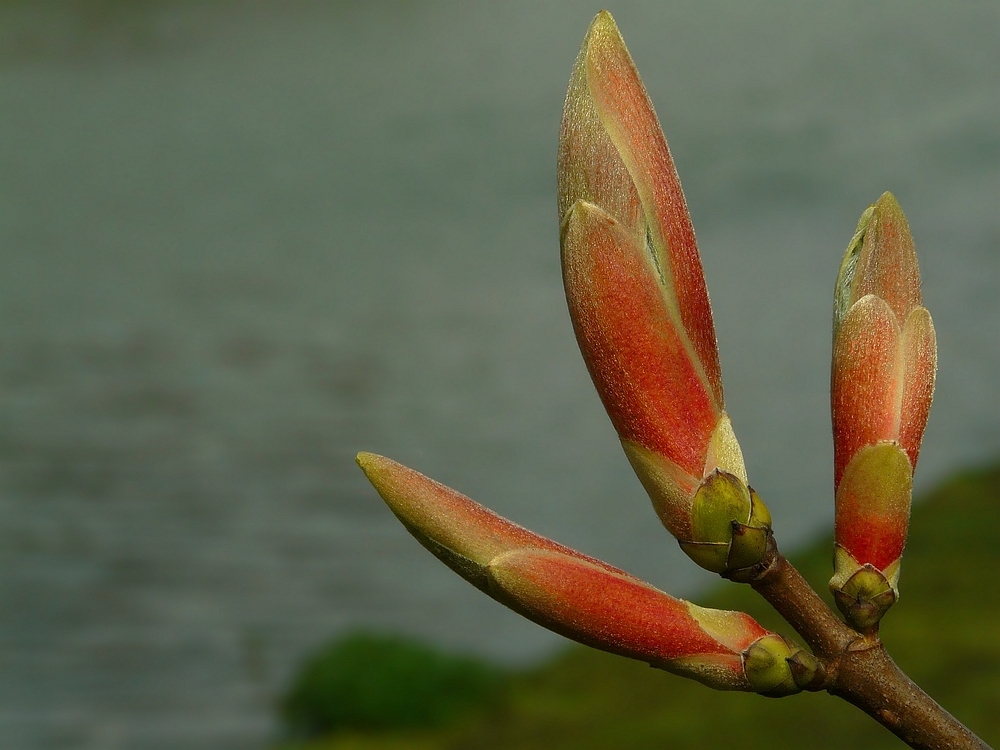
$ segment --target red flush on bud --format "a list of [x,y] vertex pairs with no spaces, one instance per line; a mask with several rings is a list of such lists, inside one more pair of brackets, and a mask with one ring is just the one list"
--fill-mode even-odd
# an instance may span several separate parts
[[691,502],[701,482],[718,468],[747,483],[742,454],[725,412],[721,375],[712,315],[693,228],[672,158],[650,101],[613,19],[604,11],[593,20],[574,67],[564,108],[558,159],[558,197],[564,280],[571,317],[584,360],[629,458],[667,528],[682,541],[691,541]]
[[838,486],[844,470],[860,448],[884,440],[898,441],[915,467],[932,399],[936,366],[936,341],[930,316],[921,303],[920,280],[913,240],[899,203],[887,192],[864,214],[842,264],[835,294],[832,400],[835,444],[835,482]]
[[363,452],[356,459],[376,489],[407,529],[443,562],[493,598],[543,626],[582,643],[696,679],[717,689],[755,690],[758,683],[744,668],[744,653],[763,638],[776,638],[744,613],[705,609],[672,597],[625,572],[538,535],[504,519],[457,492],[387,458]]
[[831,399],[835,450],[836,538],[838,549],[835,574],[831,586],[849,620],[864,629],[872,628],[898,594],[899,560],[905,544],[909,515],[912,478],[933,395],[936,365],[936,339],[930,315],[922,305],[919,273],[913,241],[904,214],[892,194],[886,193],[864,213],[843,260],[835,292]]

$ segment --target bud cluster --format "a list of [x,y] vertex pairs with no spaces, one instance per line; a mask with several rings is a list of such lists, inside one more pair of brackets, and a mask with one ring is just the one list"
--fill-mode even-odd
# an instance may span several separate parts
[[[558,203],[563,276],[570,315],[586,366],[629,460],[664,526],[694,563],[728,578],[757,585],[783,561],[773,541],[770,513],[748,481],[742,451],[725,408],[715,329],[693,228],[673,161],[650,101],[612,17],[604,11],[594,19],[575,63],[563,112],[558,157]],[[828,664],[742,613],[707,609],[672,597],[629,574],[517,526],[453,490],[386,458],[362,452],[356,460],[392,511],[421,544],[466,580],[518,613],[568,638],[696,679],[712,687],[780,696],[823,685]],[[898,595],[899,560],[905,543],[913,473],[934,387],[936,348],[931,317],[922,306],[916,258],[907,223],[895,199],[888,192],[864,213],[842,263],[835,290],[832,383],[836,501],[835,573],[830,585],[838,606],[855,630],[871,634]]]

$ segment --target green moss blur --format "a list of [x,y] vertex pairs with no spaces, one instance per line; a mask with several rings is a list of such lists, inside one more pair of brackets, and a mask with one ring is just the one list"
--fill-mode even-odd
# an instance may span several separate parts
[[[552,750],[701,748],[719,746],[775,750],[900,749],[905,746],[861,711],[825,693],[805,694],[779,699],[712,691],[698,684],[623,659],[576,646],[541,668],[513,677],[495,704],[432,731],[341,732],[302,747],[309,750],[480,749]],[[1000,748],[1000,465],[955,476],[919,501],[913,513],[900,584],[901,598],[883,620],[882,636],[897,662],[914,680],[991,745]],[[748,611],[767,626],[788,634],[789,630],[749,588],[725,583],[699,603]],[[832,540],[827,538],[792,559],[827,601],[826,584],[830,576]]]
[[306,662],[283,704],[284,719],[292,733],[299,736],[309,736],[346,729],[379,730],[413,727],[438,726],[459,716],[470,708],[487,704],[498,693],[503,681],[503,672],[476,659],[443,654],[428,646],[400,637],[356,633],[334,643]]

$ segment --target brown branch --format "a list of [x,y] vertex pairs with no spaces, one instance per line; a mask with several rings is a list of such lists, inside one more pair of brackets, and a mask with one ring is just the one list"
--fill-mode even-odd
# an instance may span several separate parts
[[800,635],[825,665],[825,681],[814,689],[825,689],[862,709],[911,747],[920,750],[990,750],[988,745],[952,716],[901,671],[885,650],[876,633],[862,636],[842,622],[808,584],[798,571],[772,546],[764,571],[749,582]]
[[762,573],[750,582],[751,586],[795,629],[817,656],[826,661],[834,659],[844,652],[858,636],[856,632],[841,621],[818,595],[792,564],[773,546],[770,551],[770,561]]
[[827,688],[830,693],[837,695],[857,706],[873,717],[911,747],[923,750],[989,750],[989,746],[951,715],[906,676],[893,661],[880,642],[869,648],[847,652],[841,657],[835,683]]

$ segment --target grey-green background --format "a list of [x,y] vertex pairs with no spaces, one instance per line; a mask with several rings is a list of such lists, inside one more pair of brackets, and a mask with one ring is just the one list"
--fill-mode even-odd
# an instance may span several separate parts
[[[626,568],[677,594],[693,594],[709,581],[681,557],[631,475],[575,348],[560,285],[554,199],[556,137],[565,84],[595,5],[581,2],[273,2],[4,2],[0,12],[0,745],[13,748],[256,748],[275,735],[274,703],[299,659],[331,635],[359,625],[398,630],[517,664],[549,654],[561,641],[510,614],[452,575],[405,534],[352,465],[357,449],[382,451],[454,486],[520,523]],[[890,188],[909,216],[939,337],[940,380],[917,477],[924,486],[952,468],[1000,455],[1000,5],[993,1],[650,2],[611,5],[649,89],[674,152],[697,229],[716,318],[729,407],[753,482],[770,505],[782,546],[801,545],[832,522],[828,384],[831,289],[841,254],[865,205]]]

